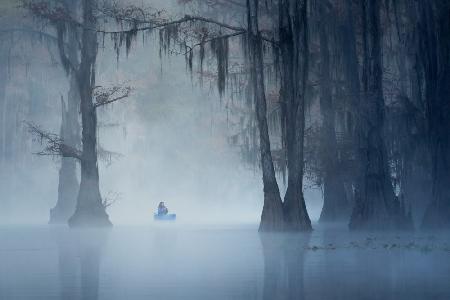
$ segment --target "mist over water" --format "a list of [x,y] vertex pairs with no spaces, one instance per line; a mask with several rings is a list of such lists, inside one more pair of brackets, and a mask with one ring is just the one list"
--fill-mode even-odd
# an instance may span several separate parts
[[[171,212],[178,213],[179,221],[190,223],[258,223],[262,207],[262,186],[260,169],[244,163],[238,149],[228,143],[234,120],[228,116],[226,105],[215,90],[215,82],[202,85],[186,71],[184,58],[176,55],[160,58],[155,36],[149,38],[144,43],[138,42],[127,58],[123,52],[116,64],[116,54],[106,40],[105,48],[99,50],[97,82],[106,86],[127,82],[134,89],[129,99],[98,110],[98,136],[100,148],[117,153],[110,161],[99,160],[101,194],[115,202],[107,209],[114,224],[143,224],[152,222],[152,214],[160,201],[164,201]],[[28,152],[22,154],[18,159],[26,158],[28,163],[24,170],[18,169],[15,161],[9,161],[12,173],[3,173],[2,192],[3,217],[0,223],[41,224],[48,220],[50,208],[56,204],[60,158],[34,155],[43,147],[38,140],[31,141],[31,134],[23,133],[30,140]],[[27,120],[25,115],[22,121],[34,122],[50,132],[58,133],[60,126],[60,97],[66,93],[67,87],[61,70],[53,69],[48,78],[56,84],[49,87],[49,94],[34,100],[38,106],[45,104],[55,110],[51,117],[46,113]],[[305,197],[312,221],[318,219],[322,205],[321,190],[317,189],[305,189]],[[32,81],[43,81],[42,74],[36,70],[28,75]],[[280,177],[280,188],[283,192],[285,187]],[[23,131],[27,130],[24,124],[18,127]]]
[[[0,36],[0,67],[7,66],[7,72],[0,68],[0,257],[0,300],[103,300],[166,299],[197,300],[201,299],[326,300],[374,299],[395,300],[450,299],[450,236],[448,231],[349,231],[350,215],[341,223],[318,223],[324,203],[325,167],[321,155],[327,151],[316,136],[324,123],[321,104],[323,57],[322,40],[318,35],[322,11],[312,11],[321,1],[310,1],[311,42],[309,51],[310,77],[304,90],[306,101],[304,145],[305,163],[303,190],[308,216],[314,222],[310,233],[258,233],[264,197],[259,151],[252,153],[255,164],[246,162],[239,146],[229,140],[239,132],[249,139],[241,116],[230,108],[230,94],[220,97],[217,90],[216,57],[204,59],[215,73],[201,82],[195,66],[191,73],[184,55],[161,52],[158,33],[138,35],[132,42],[129,51],[114,49],[114,38],[99,35],[95,79],[99,86],[129,85],[132,91],[128,99],[97,108],[97,150],[107,150],[111,154],[100,158],[98,163],[101,199],[108,203],[106,211],[113,226],[107,229],[91,228],[70,228],[66,225],[48,225],[49,215],[57,200],[61,158],[56,155],[36,155],[46,146],[40,139],[32,136],[26,124],[30,122],[51,133],[60,134],[62,119],[62,100],[68,102],[69,76],[62,68],[57,47],[20,35]],[[335,119],[332,132],[336,139],[331,159],[337,171],[331,175],[346,177],[341,183],[346,205],[351,206],[356,198],[356,184],[360,184],[352,161],[360,158],[351,151],[364,148],[354,144],[362,106],[352,107],[347,75],[341,76],[346,63],[345,46],[340,44],[342,36],[329,26],[330,36],[327,42],[329,80],[337,83],[330,87],[330,100],[344,107],[329,107]],[[414,215],[415,226],[419,228],[430,201],[431,180],[425,172],[431,160],[410,154],[410,139],[428,139],[412,121],[426,114],[416,107],[412,116],[404,112],[406,141],[391,142],[388,161],[385,169],[399,168],[386,175],[395,184],[395,202],[406,216]],[[407,1],[400,1],[400,23],[383,24],[394,15],[382,11],[381,46],[383,55],[381,83],[396,92],[395,85],[403,79],[394,61],[406,55],[400,41],[392,41],[393,36],[414,33],[415,28],[405,20]],[[186,0],[123,0],[119,3],[155,8],[177,17],[191,12]],[[12,7],[16,0],[0,0],[0,34],[5,26],[37,26]],[[367,72],[363,55],[361,23],[338,25],[353,29],[355,69]],[[281,83],[267,75],[267,104],[281,108],[280,95]],[[344,5],[359,19],[357,1],[331,1],[327,6],[337,19],[342,17]],[[286,150],[280,129],[269,128],[269,152],[278,153]],[[247,26],[242,13],[247,7],[237,1],[237,8],[223,19],[243,28]],[[153,219],[159,202],[165,202],[170,214],[176,214],[176,222],[158,222]],[[266,25],[279,25],[277,19],[270,20],[270,9],[262,6],[261,29],[265,35],[270,31]],[[379,225],[388,219],[387,206],[363,208],[361,215],[372,209],[381,213],[374,224]],[[394,99],[398,96],[384,90],[385,98],[381,104],[395,110]],[[411,74],[416,62],[408,61],[408,76],[419,81],[426,73]],[[416,93],[411,80],[403,88],[422,100],[422,85]],[[204,15],[222,20],[220,11],[202,7]],[[278,169],[277,178],[282,200],[287,187]],[[258,131],[252,104],[245,118],[252,119],[253,132]],[[410,170],[417,172],[418,178],[405,184],[403,180]],[[407,186],[414,201],[403,201],[403,191]],[[286,212],[279,212],[277,222],[286,226]],[[266,48],[261,65],[273,58]],[[385,127],[391,131],[397,127],[397,122]],[[54,28],[49,25],[46,32],[54,34]],[[402,160],[396,156],[402,151],[406,153]],[[238,42],[230,42],[230,47],[238,47]],[[80,179],[80,165],[75,174]],[[273,4],[279,1],[259,1]],[[3,14],[4,6],[11,10]],[[240,63],[245,59],[233,57]]]
[[450,248],[448,234],[350,233],[344,228],[318,226],[312,234],[258,234],[255,226],[182,226],[167,223],[150,226],[117,226],[108,230],[71,230],[65,227],[53,227],[1,226],[0,231],[0,299],[224,299],[449,299],[450,263],[448,259]]

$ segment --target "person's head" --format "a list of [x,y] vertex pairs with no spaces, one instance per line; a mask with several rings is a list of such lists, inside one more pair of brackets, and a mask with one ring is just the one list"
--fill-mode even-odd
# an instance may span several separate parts
[[159,207],[163,207],[164,206],[164,202],[160,202],[159,205]]

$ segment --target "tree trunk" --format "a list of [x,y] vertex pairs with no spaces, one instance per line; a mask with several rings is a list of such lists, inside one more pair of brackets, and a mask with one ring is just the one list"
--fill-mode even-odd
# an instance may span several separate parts
[[428,111],[427,112],[428,124],[430,132],[430,146],[432,162],[432,200],[428,207],[423,220],[422,227],[430,229],[441,228],[446,229],[450,228],[450,130],[450,108],[448,97],[450,90],[450,22],[448,16],[450,9],[450,2],[442,0],[431,2],[419,2],[420,20],[419,30],[420,42],[420,53],[424,69],[425,83],[425,94]]
[[[396,168],[399,175],[399,198],[407,202],[413,223],[421,223],[426,207],[431,197],[431,166],[427,140],[425,111],[422,93],[422,75],[421,66],[417,62],[417,57],[413,50],[416,45],[417,35],[411,35],[415,28],[409,24],[415,24],[418,18],[416,9],[416,3],[405,1],[399,2],[395,1],[393,6],[398,42],[398,51],[396,55],[396,62],[400,83],[400,89],[396,102],[401,104],[401,108],[394,108],[390,114],[389,134],[389,151],[393,151],[392,156],[397,157]],[[415,36],[409,39],[408,36]]]
[[320,222],[331,222],[347,220],[349,216],[349,204],[347,200],[342,177],[339,166],[336,135],[335,128],[335,113],[332,101],[331,81],[330,70],[330,57],[328,41],[328,36],[329,32],[326,21],[331,17],[322,3],[319,7],[321,19],[320,28],[320,54],[321,58],[320,79],[320,109],[322,117],[322,143],[324,174],[324,202],[320,218]]
[[364,86],[364,96],[365,100],[362,104],[362,108],[359,127],[361,131],[360,146],[360,160],[362,184],[353,211],[350,222],[350,229],[393,229],[404,228],[408,226],[405,214],[399,202],[394,193],[390,178],[386,150],[383,139],[384,103],[382,85],[381,35],[380,26],[380,5],[379,0],[364,0],[363,5],[363,22],[368,25],[363,27],[363,33],[365,49],[363,80]]
[[354,159],[349,166],[349,173],[345,188],[347,197],[350,201],[350,207],[354,206],[356,194],[359,194],[361,183],[360,160],[358,159],[359,149],[359,140],[360,136],[359,132],[360,116],[360,108],[361,104],[360,99],[361,88],[360,79],[360,73],[357,53],[356,40],[356,36],[353,21],[354,17],[351,0],[345,0],[345,7],[346,13],[345,18],[340,26],[340,49],[343,58],[342,63],[345,92],[348,96],[349,100],[346,125],[346,136],[351,144],[351,148],[354,153]]
[[[77,192],[79,188],[79,183],[76,172],[77,168],[77,160],[73,158],[61,157],[61,166],[59,171],[58,198],[55,207],[50,210],[50,224],[66,224],[69,219],[74,213],[76,205]],[[65,144],[74,148],[78,148],[80,144],[80,126],[79,121],[80,97],[76,75],[72,72],[69,72],[70,84],[68,95],[68,111],[63,107],[61,127],[61,133],[60,135],[63,139]],[[73,66],[79,66],[78,55],[78,42],[76,30],[74,26],[69,25],[68,32],[68,58]],[[74,0],[66,1],[66,8],[71,15],[76,15],[78,7],[78,1]],[[62,104],[64,107],[64,100]],[[64,55],[64,53],[59,54]]]
[[[75,210],[77,193],[79,187],[79,183],[77,178],[76,169],[77,161],[73,158],[62,157],[61,162],[61,166],[59,172],[58,195],[58,199],[55,207],[50,210],[50,224],[66,224],[68,220],[73,214]],[[64,99],[61,100],[62,110],[62,114],[61,131],[60,136],[64,138],[64,143],[72,147],[77,147],[78,134],[78,109],[79,97],[77,91],[75,79],[71,79],[71,87],[69,93],[69,109],[66,111]],[[77,95],[73,95],[75,91]],[[75,99],[71,97],[76,97]]]
[[247,0],[248,24],[248,42],[250,61],[252,87],[254,96],[254,101],[259,132],[260,144],[261,166],[263,177],[264,199],[264,203],[259,231],[278,231],[283,230],[283,217],[282,204],[278,185],[276,180],[273,162],[271,153],[267,119],[267,107],[265,94],[263,61],[262,44],[261,35],[258,28],[258,0]]
[[81,183],[77,199],[76,209],[74,214],[69,220],[69,226],[108,226],[112,225],[103,205],[99,187],[99,175],[97,161],[97,120],[96,109],[93,102],[93,90],[95,86],[95,63],[98,49],[96,32],[90,29],[96,27],[96,21],[93,12],[95,1],[91,0],[83,0],[83,23],[84,27],[82,37],[81,63],[76,75],[81,99],[82,133]]
[[290,0],[284,0],[279,3],[280,22],[279,26],[281,61],[281,100],[284,107],[285,135],[285,142],[287,150],[288,184],[283,206],[285,229],[289,231],[309,231],[312,229],[310,219],[306,209],[303,193],[303,174],[304,166],[303,155],[304,133],[305,120],[304,115],[304,103],[307,69],[308,49],[307,45],[306,6],[306,1],[294,3]]

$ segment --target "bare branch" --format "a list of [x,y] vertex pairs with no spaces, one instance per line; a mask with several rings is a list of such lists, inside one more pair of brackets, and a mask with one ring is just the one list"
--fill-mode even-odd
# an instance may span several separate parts
[[135,33],[139,31],[149,31],[183,23],[190,22],[198,21],[206,23],[214,24],[222,28],[228,29],[233,31],[246,32],[245,28],[230,25],[225,23],[219,22],[213,19],[196,16],[185,15],[183,18],[175,20],[169,21],[154,20],[148,21],[142,20],[137,23],[144,24],[150,24],[149,26],[139,27],[134,26],[128,30],[115,31],[95,30],[99,33],[108,34],[128,34]]
[[121,194],[119,193],[110,191],[104,198],[102,201],[102,205],[105,209],[111,206],[115,203],[121,198]]
[[74,158],[81,160],[82,156],[81,151],[73,147],[64,144],[64,140],[58,135],[53,133],[47,132],[43,130],[38,126],[28,122],[24,122],[28,128],[28,130],[32,135],[34,141],[38,141],[40,144],[44,146],[44,149],[36,153],[36,155],[49,156],[58,156]]
[[129,86],[115,86],[107,88],[102,86],[98,86],[94,88],[94,93],[93,93],[95,101],[94,107],[96,108],[105,105],[127,98],[130,94],[133,89]]
[[160,20],[161,23],[164,19],[165,10],[156,10],[150,7],[139,7],[134,5],[120,6],[118,2],[108,3],[104,2],[103,5],[96,8],[98,17],[101,17],[113,19],[118,23],[122,22],[126,22],[132,24],[146,24],[156,22],[156,20]]
[[[221,28],[234,31],[241,34],[248,32],[245,28],[228,24],[209,18],[198,16],[186,15],[178,20],[169,20],[159,17],[161,10],[154,13],[149,13],[145,10],[135,6],[131,6],[123,8],[119,8],[115,6],[112,8],[98,8],[101,13],[110,18],[114,19],[118,22],[122,21],[130,25],[130,28],[125,30],[111,31],[103,30],[96,28],[89,28],[80,23],[75,20],[60,7],[53,8],[48,6],[45,2],[39,2],[37,3],[27,4],[27,8],[31,10],[36,16],[47,19],[51,22],[56,23],[66,22],[86,30],[91,30],[101,34],[122,35],[136,35],[137,32],[144,31],[150,31],[163,28],[190,22],[198,22],[216,25]],[[261,40],[277,46],[278,42],[272,39],[263,36]],[[143,24],[148,24],[148,26],[138,27]],[[240,34],[232,34],[229,36],[236,36]],[[141,19],[136,15],[142,15]]]

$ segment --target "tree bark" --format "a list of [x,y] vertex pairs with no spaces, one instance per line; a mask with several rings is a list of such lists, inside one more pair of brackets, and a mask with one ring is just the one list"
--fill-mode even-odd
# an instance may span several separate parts
[[448,99],[450,92],[450,22],[448,16],[450,9],[450,2],[442,0],[430,2],[418,2],[420,14],[419,35],[419,54],[422,60],[425,80],[425,94],[427,106],[427,116],[430,135],[430,147],[432,163],[432,199],[427,209],[421,227],[429,229],[450,228],[450,130],[450,107]]
[[108,226],[112,225],[103,205],[99,187],[99,177],[97,159],[97,120],[96,109],[93,103],[93,90],[95,86],[95,66],[98,44],[96,32],[90,28],[96,28],[96,20],[93,11],[95,4],[95,0],[83,0],[83,26],[81,56],[80,66],[76,73],[77,82],[80,94],[81,104],[80,103],[82,122],[82,148],[81,171],[81,180],[75,213],[69,220],[69,226]]
[[363,23],[368,25],[363,27],[364,60],[363,67],[364,100],[362,108],[359,127],[361,131],[359,156],[362,182],[350,220],[350,229],[393,229],[406,228],[408,224],[403,210],[393,190],[389,173],[386,148],[383,139],[384,103],[382,85],[381,35],[380,26],[380,0],[363,0]]
[[343,76],[345,84],[345,90],[349,97],[349,105],[347,114],[346,135],[349,138],[353,152],[353,160],[351,165],[349,165],[349,175],[346,184],[347,195],[351,207],[354,205],[356,196],[361,189],[361,169],[359,156],[360,132],[359,128],[360,120],[360,108],[361,104],[360,97],[361,92],[360,75],[356,42],[356,37],[353,20],[354,16],[351,0],[345,0],[345,7],[346,13],[345,18],[340,26],[340,49],[343,59]]
[[413,34],[418,17],[415,2],[395,1],[393,6],[398,42],[398,51],[395,58],[400,82],[400,90],[396,98],[397,103],[390,113],[388,129],[391,134],[386,137],[390,140],[388,148],[396,159],[396,171],[399,176],[399,198],[405,201],[414,223],[420,224],[423,218],[426,207],[431,197],[431,163],[428,148],[425,112],[422,93],[422,75],[421,66],[417,62],[417,55],[413,50],[417,42],[417,34]]
[[[66,224],[69,219],[74,213],[76,205],[77,193],[79,189],[79,182],[77,176],[77,159],[66,157],[62,157],[59,173],[58,190],[58,198],[55,207],[50,210],[50,224]],[[64,143],[70,147],[77,148],[80,143],[78,115],[79,107],[79,98],[78,89],[76,83],[76,79],[72,76],[70,84],[70,89],[68,95],[68,109],[66,112],[64,101],[62,99],[62,115],[61,132],[60,136],[63,137]]]
[[312,230],[310,218],[307,212],[303,194],[303,179],[304,161],[303,157],[304,133],[305,120],[304,117],[304,101],[307,69],[308,49],[307,42],[306,9],[307,1],[294,2],[290,0],[283,0],[279,2],[279,29],[281,60],[281,102],[283,106],[283,114],[285,133],[284,141],[287,152],[288,184],[286,193],[284,198],[283,209],[285,226],[285,230],[290,231],[308,231]]
[[[79,188],[79,183],[76,172],[77,168],[77,160],[73,158],[61,157],[61,166],[59,171],[58,198],[55,207],[50,210],[50,224],[65,224],[73,214],[76,206],[77,192]],[[75,149],[80,145],[80,126],[78,117],[80,106],[80,95],[78,89],[77,79],[74,72],[69,72],[70,84],[68,95],[68,111],[65,110],[64,100],[62,103],[63,106],[62,111],[61,133],[60,135],[63,139],[65,144]],[[69,25],[68,32],[68,58],[73,66],[79,66],[78,55],[78,42],[76,30],[74,26]],[[66,8],[71,15],[75,16],[78,8],[78,1],[71,0],[67,2]],[[61,57],[65,53],[60,53]]]
[[261,166],[263,177],[264,199],[264,203],[259,230],[262,231],[279,231],[283,230],[283,217],[282,204],[278,184],[276,180],[273,161],[271,153],[269,136],[267,118],[267,107],[265,94],[263,61],[262,44],[261,34],[258,27],[258,0],[247,0],[248,26],[248,46],[250,59],[251,77],[255,106],[259,132],[260,144]]
[[342,177],[339,166],[336,135],[335,128],[335,113],[332,101],[332,94],[330,70],[330,58],[328,38],[329,31],[327,25],[327,20],[332,16],[326,10],[323,4],[319,4],[321,20],[319,32],[320,40],[320,55],[321,59],[320,78],[320,109],[322,117],[322,142],[324,174],[323,183],[324,194],[323,198],[324,202],[319,222],[331,222],[347,220],[349,216],[349,204],[346,198],[346,194]]

